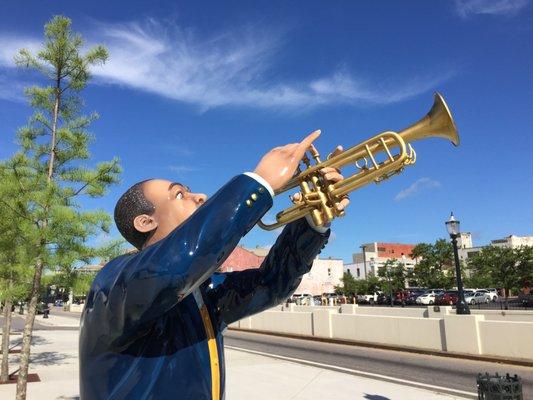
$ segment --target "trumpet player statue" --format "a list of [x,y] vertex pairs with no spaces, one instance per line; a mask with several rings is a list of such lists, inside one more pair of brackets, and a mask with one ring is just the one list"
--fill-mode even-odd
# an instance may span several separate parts
[[[238,175],[223,186],[208,201],[205,195],[191,192],[186,185],[161,179],[153,179],[137,183],[127,190],[118,201],[115,210],[115,220],[120,233],[140,251],[113,259],[98,274],[88,295],[81,322],[80,347],[80,400],[121,399],[219,400],[224,398],[225,369],[222,331],[233,322],[281,303],[293,293],[304,274],[309,271],[313,260],[328,241],[329,228],[314,226],[311,218],[300,218],[285,227],[259,269],[228,273],[215,272],[244,236],[272,206],[274,191],[284,186],[293,176],[305,152],[321,132],[315,131],[301,142],[275,148],[263,156],[254,172]],[[324,179],[335,183],[344,180],[336,168],[325,168],[320,171]],[[349,201],[345,197],[338,207],[345,208]]]

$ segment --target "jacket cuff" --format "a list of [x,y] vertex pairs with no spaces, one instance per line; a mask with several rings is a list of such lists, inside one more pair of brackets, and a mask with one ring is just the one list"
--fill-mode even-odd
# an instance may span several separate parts
[[310,227],[316,231],[322,234],[326,233],[330,228],[330,224],[328,224],[324,226],[316,226],[310,214],[306,214],[305,218]]
[[274,198],[275,194],[273,189],[267,181],[259,175],[255,173],[251,172],[245,172],[244,175],[246,175],[254,179],[266,188],[270,194],[272,198]]

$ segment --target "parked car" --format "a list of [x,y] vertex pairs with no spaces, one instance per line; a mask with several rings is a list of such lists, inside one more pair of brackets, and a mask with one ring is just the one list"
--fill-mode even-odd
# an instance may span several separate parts
[[499,297],[497,293],[496,289],[479,289],[474,292],[477,292],[484,293],[486,298],[490,301],[494,301],[493,302],[497,301],[498,297]]
[[307,293],[303,293],[301,294],[294,294],[292,297],[292,301],[299,305],[314,305],[313,295]]
[[391,298],[390,294],[380,293],[377,299],[377,304],[382,305],[390,305],[391,303]]
[[380,293],[376,292],[372,294],[357,295],[357,299],[358,303],[365,304],[372,304],[377,303],[377,301],[379,294]]
[[404,291],[397,291],[394,295],[394,304],[406,304],[406,302],[410,294],[410,292],[406,290],[402,290]]
[[478,304],[482,304],[487,303],[490,301],[489,300],[485,294],[486,293],[480,292],[471,292],[469,291],[467,296],[467,293],[465,293],[465,300],[467,304],[473,304],[471,305]]
[[423,293],[426,294],[435,294],[437,296],[445,292],[443,289],[428,289]]
[[458,291],[456,290],[449,290],[437,296],[436,299],[435,304],[444,305],[454,305],[457,303],[458,299]]
[[429,305],[435,304],[435,302],[436,294],[434,293],[428,292],[430,293],[425,293],[421,295],[416,298],[416,304],[420,304]]
[[425,290],[411,290],[405,302],[410,305],[412,304],[416,304],[416,300],[417,298],[425,293]]

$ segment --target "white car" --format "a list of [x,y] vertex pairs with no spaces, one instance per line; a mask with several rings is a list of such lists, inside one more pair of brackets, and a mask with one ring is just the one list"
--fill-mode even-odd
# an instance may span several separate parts
[[357,298],[358,302],[363,303],[368,303],[373,304],[377,302],[377,299],[379,295],[380,294],[376,292],[373,294],[358,295]]
[[498,297],[497,290],[495,289],[480,289],[475,291],[476,292],[480,292],[485,294],[486,298],[490,301],[494,302],[497,301],[499,296]]
[[465,302],[468,304],[480,304],[487,303],[490,301],[486,295],[485,293],[479,291],[477,292],[471,292],[465,293]]
[[415,301],[417,303],[415,304],[420,304],[431,305],[435,303],[435,299],[436,295],[435,293],[425,293],[420,296],[417,297]]

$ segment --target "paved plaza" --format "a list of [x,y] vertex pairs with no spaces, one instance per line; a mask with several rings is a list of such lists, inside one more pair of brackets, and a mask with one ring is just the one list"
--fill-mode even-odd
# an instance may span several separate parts
[[[398,384],[348,374],[247,352],[226,348],[227,384],[226,400],[233,400],[306,400],[319,399],[352,400],[356,399],[383,400],[433,399],[446,400],[463,398]],[[28,384],[28,400],[78,399],[78,365],[77,348],[78,342],[77,319],[62,315],[52,315],[47,321],[38,316],[36,321],[41,329],[35,330],[30,372],[38,373],[42,382]],[[15,385],[0,385],[0,399],[15,399]],[[18,355],[14,353],[11,357],[11,370],[17,367]],[[12,335],[12,345],[21,340],[21,335]]]

